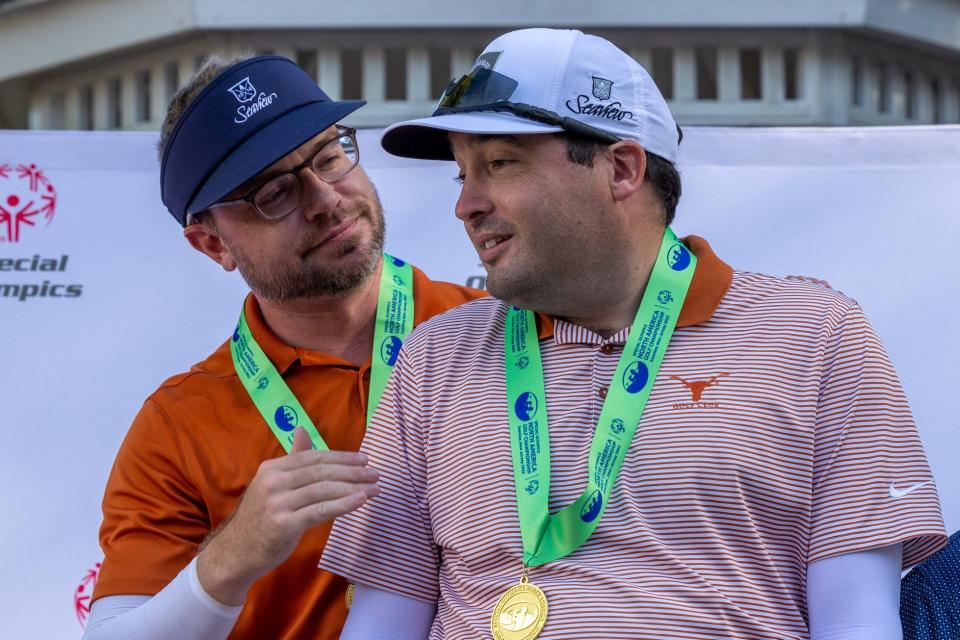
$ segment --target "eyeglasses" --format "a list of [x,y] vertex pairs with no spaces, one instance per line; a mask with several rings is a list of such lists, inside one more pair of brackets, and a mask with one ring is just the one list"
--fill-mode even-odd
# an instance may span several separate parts
[[558,126],[569,133],[611,144],[621,141],[619,137],[575,119],[567,117],[546,109],[528,104],[508,101],[518,85],[517,80],[483,67],[477,67],[457,80],[451,80],[432,116],[448,115],[455,113],[491,111],[496,112],[507,112],[522,118],[553,126]]
[[337,126],[337,137],[326,142],[309,158],[289,171],[274,177],[261,186],[257,187],[241,198],[214,203],[211,207],[229,205],[244,202],[252,205],[260,215],[267,219],[276,220],[284,217],[296,209],[301,204],[303,193],[303,184],[299,175],[302,170],[309,166],[316,177],[329,184],[339,181],[358,165],[359,153],[356,137],[356,129]]

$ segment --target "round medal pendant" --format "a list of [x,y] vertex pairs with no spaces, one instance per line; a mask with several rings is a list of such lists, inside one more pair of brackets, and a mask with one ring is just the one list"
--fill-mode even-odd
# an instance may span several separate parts
[[530,583],[525,576],[520,583],[507,590],[499,599],[494,608],[491,619],[491,630],[494,640],[532,640],[537,637],[545,624],[548,608],[546,598],[542,590]]
[[353,583],[349,583],[347,589],[345,593],[345,604],[348,611],[351,607],[353,602],[355,590],[355,587]]

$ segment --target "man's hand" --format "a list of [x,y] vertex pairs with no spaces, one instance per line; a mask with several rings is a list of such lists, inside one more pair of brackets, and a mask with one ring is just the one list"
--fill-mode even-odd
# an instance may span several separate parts
[[212,535],[198,556],[197,571],[201,585],[214,598],[225,605],[236,606],[243,602],[249,589],[255,581],[288,558],[306,530],[355,509],[379,493],[376,471],[366,466],[367,458],[361,453],[312,450],[309,435],[298,427],[290,455],[262,462],[235,511],[219,530]]

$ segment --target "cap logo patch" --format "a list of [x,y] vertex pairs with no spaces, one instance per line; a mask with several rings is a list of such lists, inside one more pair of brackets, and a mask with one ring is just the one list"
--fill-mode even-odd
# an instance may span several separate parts
[[[568,110],[579,115],[590,115],[614,121],[621,121],[625,119],[634,119],[633,112],[622,109],[622,103],[615,101],[608,104],[596,103],[591,102],[591,98],[584,94],[579,94],[575,101],[568,99],[565,103]],[[611,96],[613,81],[592,75],[592,96],[601,101],[609,100]]]
[[568,109],[575,114],[584,115],[591,115],[615,121],[621,121],[625,119],[634,119],[634,113],[621,109],[622,105],[618,100],[608,104],[592,103],[589,96],[580,93],[575,102],[568,100],[564,103]]
[[248,76],[243,79],[228,89],[241,104],[250,101],[255,97],[257,92]]
[[592,77],[593,83],[593,88],[592,92],[593,96],[601,100],[609,100],[611,96],[611,92],[613,81],[597,77]]
[[276,91],[269,94],[262,92],[257,93],[257,89],[253,85],[248,76],[231,87],[227,90],[242,104],[236,110],[237,115],[233,121],[238,124],[243,124],[260,111],[271,106],[278,97]]

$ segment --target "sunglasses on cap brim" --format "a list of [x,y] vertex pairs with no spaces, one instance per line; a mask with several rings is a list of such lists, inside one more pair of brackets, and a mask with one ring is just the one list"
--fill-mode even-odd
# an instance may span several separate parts
[[[509,113],[521,118],[552,126],[557,126],[569,133],[589,139],[593,139],[609,144],[620,142],[622,138],[572,118],[562,116],[555,112],[536,106],[509,100],[519,84],[516,80],[505,75],[482,66],[478,66],[458,79],[452,79],[445,90],[432,117],[471,112],[490,112]],[[683,138],[682,130],[677,126],[678,142]]]

